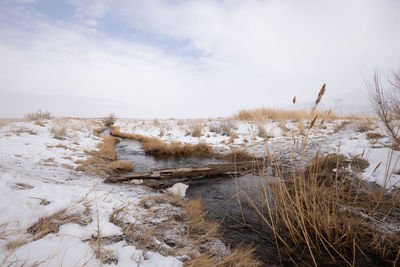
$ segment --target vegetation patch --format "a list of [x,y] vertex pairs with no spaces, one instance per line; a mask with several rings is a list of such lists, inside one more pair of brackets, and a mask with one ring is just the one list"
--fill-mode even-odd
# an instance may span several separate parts
[[238,113],[233,116],[233,118],[238,120],[245,121],[265,122],[269,120],[280,121],[288,121],[286,120],[298,121],[306,119],[311,120],[316,116],[321,119],[332,120],[340,118],[338,115],[336,115],[330,111],[324,112],[316,110],[309,111],[301,110],[297,110],[291,111],[276,109],[262,107],[262,108],[240,110]]
[[[119,141],[118,139],[111,136],[104,136],[102,142],[97,145],[98,150],[92,151],[86,151],[87,154],[91,155],[91,157],[84,161],[80,161],[74,162],[79,165],[75,170],[81,171],[92,172],[98,174],[107,174],[120,173],[132,171],[134,167],[133,163],[120,160],[117,160],[117,152],[115,146]],[[95,134],[98,135],[101,129],[97,129],[99,130],[95,130]]]
[[52,117],[51,113],[47,111],[43,111],[39,110],[39,111],[26,114],[25,117],[28,120],[34,121],[41,120],[50,120]]
[[166,143],[158,139],[135,134],[130,134],[121,132],[118,127],[114,127],[110,132],[111,135],[123,138],[131,139],[136,140],[142,142],[145,152],[152,155],[157,156],[171,156],[175,157],[197,155],[201,156],[208,155],[214,155],[214,151],[212,147],[203,142],[194,145],[190,144],[181,144],[180,142],[176,142]]

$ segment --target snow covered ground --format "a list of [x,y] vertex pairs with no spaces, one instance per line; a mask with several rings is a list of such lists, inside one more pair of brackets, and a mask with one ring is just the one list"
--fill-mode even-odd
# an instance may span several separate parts
[[[167,242],[165,238],[183,239],[184,222],[171,221],[174,216],[178,217],[181,208],[164,201],[152,201],[149,207],[143,207],[142,201],[163,195],[147,187],[136,185],[113,185],[103,184],[101,178],[74,170],[80,162],[88,158],[87,151],[95,150],[101,139],[93,134],[93,130],[100,126],[95,120],[71,119],[53,119],[40,122],[28,121],[5,121],[0,123],[0,266],[13,266],[41,264],[48,266],[116,266],[182,266],[184,260],[190,259],[189,251],[172,252],[171,242]],[[266,149],[285,149],[289,153],[288,147],[304,138],[300,134],[302,126],[297,122],[268,122],[261,125],[247,122],[219,120],[125,120],[120,119],[116,124],[123,132],[155,137],[167,142],[175,141],[194,144],[200,142],[205,142],[213,146],[216,151],[225,152],[233,148],[243,149],[261,156],[265,155]],[[361,175],[366,179],[388,187],[399,184],[400,175],[395,174],[399,169],[398,165],[399,151],[391,152],[388,138],[371,138],[372,134],[384,133],[379,127],[371,125],[367,131],[360,132],[360,127],[357,123],[338,120],[315,125],[310,132],[310,142],[315,142],[323,152],[340,152],[350,157],[361,156],[367,158],[371,165]],[[149,229],[159,228],[167,222],[173,225],[162,238],[156,235],[152,236],[153,250],[138,247],[126,241],[123,225],[129,223],[138,227],[136,234]],[[125,214],[119,224],[111,221],[116,212],[124,208]],[[47,232],[42,230],[44,218],[53,218]],[[201,137],[193,137],[191,133],[199,125],[201,129]],[[214,245],[222,250],[227,249],[215,240]],[[191,242],[186,240],[186,247]]]
[[[119,236],[123,234],[121,228],[110,222],[110,217],[114,210],[122,206],[129,205],[131,222],[140,224],[146,219],[153,219],[139,204],[140,200],[157,194],[150,189],[139,186],[115,186],[103,184],[100,179],[72,169],[78,165],[74,161],[86,159],[87,155],[84,150],[95,150],[101,138],[95,136],[91,133],[98,125],[90,120],[52,120],[44,121],[43,126],[37,125],[33,122],[7,122],[0,129],[0,266],[31,266],[36,264],[40,266],[98,266],[103,265],[95,254],[98,248],[89,241],[93,236],[97,237],[99,232],[102,238]],[[117,266],[169,266],[181,266],[182,262],[176,258],[149,251],[144,251],[120,241],[106,245],[99,250],[111,260],[103,266],[114,266],[118,260]],[[51,230],[53,226],[49,224],[50,232],[44,236],[32,227],[39,219],[58,213],[55,221],[59,220],[59,229]],[[54,138],[52,133],[56,127],[66,127],[66,135]],[[173,209],[164,203],[164,209]]]

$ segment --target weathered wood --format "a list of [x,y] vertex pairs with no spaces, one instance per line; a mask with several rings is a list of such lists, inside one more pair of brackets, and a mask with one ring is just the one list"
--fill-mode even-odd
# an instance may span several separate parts
[[247,162],[243,162],[223,164],[218,164],[203,166],[190,167],[186,167],[167,169],[156,170],[145,172],[133,172],[112,176],[107,179],[106,182],[111,183],[119,183],[128,181],[133,180],[165,180],[180,179],[189,180],[201,177],[203,178],[218,177],[240,175],[247,173],[251,171],[254,163],[252,160]]

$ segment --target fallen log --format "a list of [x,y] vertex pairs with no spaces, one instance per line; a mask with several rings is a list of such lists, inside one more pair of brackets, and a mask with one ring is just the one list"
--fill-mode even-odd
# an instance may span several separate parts
[[133,172],[117,175],[110,176],[105,182],[110,183],[117,183],[126,182],[132,180],[165,180],[182,179],[186,181],[189,180],[201,178],[223,177],[230,176],[239,176],[251,172],[254,167],[255,161],[246,161],[248,162],[243,162],[223,164],[216,164],[204,166],[186,167],[167,169],[156,170],[145,172]]

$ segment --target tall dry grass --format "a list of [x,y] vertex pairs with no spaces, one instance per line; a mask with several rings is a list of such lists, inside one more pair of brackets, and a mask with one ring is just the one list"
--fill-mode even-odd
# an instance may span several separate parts
[[[368,162],[360,158],[349,159],[339,153],[326,156],[322,156],[318,153],[309,164],[306,157],[311,157],[306,145],[309,131],[315,124],[314,118],[305,132],[301,152],[292,155],[291,166],[284,168],[284,164],[274,157],[272,151],[267,151],[268,159],[275,172],[276,182],[258,185],[257,191],[260,198],[256,198],[245,192],[241,192],[256,212],[262,223],[272,230],[278,254],[282,259],[286,257],[292,260],[295,265],[306,266],[334,265],[339,266],[400,266],[400,237],[398,230],[400,226],[400,191],[387,189],[364,181],[358,178],[354,172],[350,172],[349,168],[358,173],[368,166]],[[299,164],[293,159],[300,159]],[[318,99],[323,96],[320,92]]]
[[320,119],[331,120],[338,119],[339,116],[329,111],[326,112],[315,110],[308,111],[304,110],[293,110],[293,111],[261,107],[262,108],[249,109],[245,109],[241,110],[232,117],[235,119],[245,121],[266,122],[269,120],[279,121],[283,121],[290,120],[297,122],[306,119],[311,120],[316,116]]
[[25,117],[28,120],[34,121],[41,120],[50,120],[52,117],[51,113],[47,111],[43,111],[39,110],[39,111],[26,114]]

